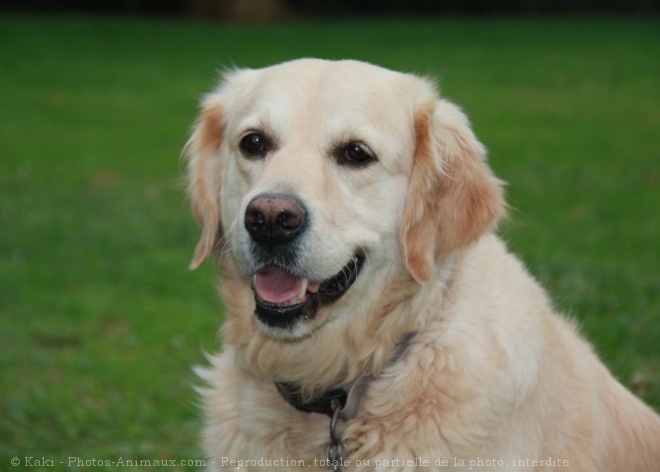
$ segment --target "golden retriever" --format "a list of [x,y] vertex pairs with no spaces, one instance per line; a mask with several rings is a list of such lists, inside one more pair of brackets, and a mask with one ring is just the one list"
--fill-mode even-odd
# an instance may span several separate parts
[[204,98],[199,119],[187,147],[190,198],[203,232],[190,266],[194,269],[215,253],[221,273],[221,291],[226,311],[220,355],[210,357],[210,367],[200,368],[206,425],[202,438],[210,470],[256,470],[519,471],[660,471],[660,418],[614,379],[570,321],[555,313],[546,294],[492,231],[506,209],[501,182],[493,176],[485,160],[485,152],[460,109],[439,95],[432,81],[359,62],[302,59],[258,70],[238,69],[225,74],[220,86]]

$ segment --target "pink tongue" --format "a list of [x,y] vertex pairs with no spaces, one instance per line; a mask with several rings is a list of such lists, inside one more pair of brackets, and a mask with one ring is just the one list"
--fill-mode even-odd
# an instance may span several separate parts
[[303,281],[280,269],[275,267],[269,267],[264,271],[257,274],[255,281],[255,289],[260,299],[271,304],[281,304],[292,299],[296,298],[300,291]]

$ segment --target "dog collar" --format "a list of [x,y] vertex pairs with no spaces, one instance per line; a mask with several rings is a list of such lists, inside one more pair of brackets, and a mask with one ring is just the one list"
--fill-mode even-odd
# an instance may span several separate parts
[[299,411],[310,413],[315,413],[324,414],[332,417],[334,410],[334,406],[338,403],[342,409],[344,409],[352,386],[335,388],[325,391],[322,396],[309,402],[305,402],[299,394],[296,385],[292,383],[276,382],[275,384],[281,396],[292,406]]
[[[356,417],[360,401],[368,386],[376,378],[363,373],[353,382],[345,386],[332,387],[316,398],[310,401],[303,400],[299,389],[295,383],[275,382],[278,392],[295,409],[302,412],[323,414],[332,418],[339,408],[339,418],[345,421]],[[396,351],[388,363],[388,366],[397,362],[403,355],[415,334],[416,333],[407,333],[397,345]]]
[[[341,472],[344,461],[350,452],[345,443],[337,432],[337,419],[345,421],[352,419],[357,415],[360,401],[369,384],[376,378],[372,375],[367,375],[363,372],[354,382],[344,387],[337,387],[326,390],[322,395],[311,401],[307,402],[303,400],[296,385],[292,383],[276,382],[275,384],[281,396],[292,406],[296,409],[303,412],[324,414],[330,416],[330,440],[325,449],[325,455],[334,472]],[[397,362],[403,355],[416,333],[407,333],[397,345],[394,355],[388,362],[388,366]]]

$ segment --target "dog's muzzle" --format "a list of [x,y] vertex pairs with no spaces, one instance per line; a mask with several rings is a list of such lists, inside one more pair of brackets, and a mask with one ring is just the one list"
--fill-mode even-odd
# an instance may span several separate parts
[[326,280],[312,281],[300,275],[296,265],[300,238],[307,230],[309,219],[308,213],[303,203],[293,196],[265,193],[257,196],[251,200],[246,209],[244,223],[251,239],[251,250],[259,268],[253,278],[256,306],[256,316],[264,324],[270,327],[289,330],[302,320],[313,320],[319,308],[337,301],[350,287],[355,281],[365,262],[365,255],[355,254],[338,273]]

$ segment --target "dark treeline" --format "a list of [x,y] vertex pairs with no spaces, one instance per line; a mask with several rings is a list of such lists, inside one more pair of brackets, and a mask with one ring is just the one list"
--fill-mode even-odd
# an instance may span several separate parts
[[49,13],[74,12],[91,13],[109,13],[121,15],[148,15],[205,17],[223,19],[249,19],[251,14],[256,19],[274,19],[297,16],[396,15],[499,15],[549,15],[599,13],[656,14],[660,12],[660,2],[656,0],[0,0],[0,11],[11,11]]

